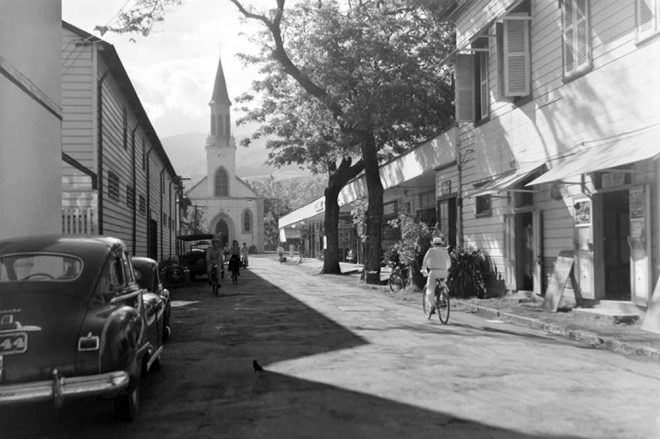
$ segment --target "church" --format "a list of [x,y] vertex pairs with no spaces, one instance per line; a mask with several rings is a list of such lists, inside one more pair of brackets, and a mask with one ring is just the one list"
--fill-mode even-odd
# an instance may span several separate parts
[[192,204],[201,207],[204,217],[203,224],[208,226],[209,232],[219,237],[223,245],[237,240],[241,246],[244,241],[250,249],[253,245],[257,252],[264,252],[264,200],[251,189],[249,185],[236,175],[236,143],[231,132],[230,100],[229,99],[221,61],[219,59],[212,97],[210,103],[210,132],[205,145],[206,155],[207,175],[185,192]]

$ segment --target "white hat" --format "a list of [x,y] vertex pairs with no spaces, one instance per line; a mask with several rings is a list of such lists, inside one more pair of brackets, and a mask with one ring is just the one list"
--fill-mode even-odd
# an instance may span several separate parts
[[432,239],[432,244],[435,245],[442,245],[444,240],[444,235],[440,235],[442,236],[437,236]]

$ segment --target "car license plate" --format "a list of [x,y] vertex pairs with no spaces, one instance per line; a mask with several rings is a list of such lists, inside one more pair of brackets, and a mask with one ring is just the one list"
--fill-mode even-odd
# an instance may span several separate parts
[[5,354],[17,354],[26,352],[27,348],[27,342],[28,340],[27,333],[23,332],[17,332],[19,333],[3,334],[0,335],[0,355]]

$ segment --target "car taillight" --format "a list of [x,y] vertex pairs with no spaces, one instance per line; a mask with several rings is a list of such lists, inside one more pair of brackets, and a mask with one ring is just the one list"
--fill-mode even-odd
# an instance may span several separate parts
[[98,336],[93,336],[90,331],[86,336],[80,337],[78,343],[78,351],[94,351],[98,350],[100,345],[100,341]]

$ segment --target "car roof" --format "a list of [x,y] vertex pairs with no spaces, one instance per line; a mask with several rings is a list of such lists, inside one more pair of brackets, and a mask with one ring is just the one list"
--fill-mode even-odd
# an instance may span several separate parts
[[145,257],[141,257],[133,256],[132,258],[131,256],[131,261],[135,266],[140,267],[157,266],[158,262],[151,258]]
[[0,240],[0,254],[38,252],[67,253],[77,255],[84,258],[103,255],[116,250],[125,249],[125,244],[119,239],[107,236],[87,236],[55,235],[32,235]]

